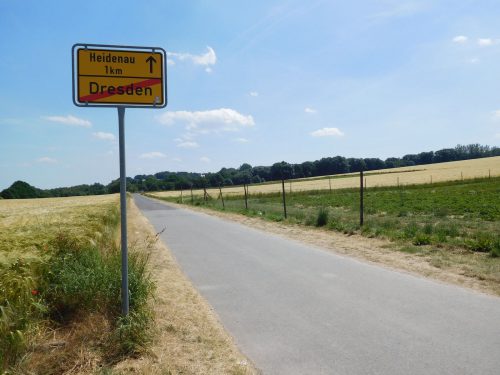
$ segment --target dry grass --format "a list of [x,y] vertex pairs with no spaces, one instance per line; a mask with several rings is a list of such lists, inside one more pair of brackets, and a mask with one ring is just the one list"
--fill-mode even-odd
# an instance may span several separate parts
[[[500,157],[485,158],[452,162],[380,170],[367,172],[366,181],[368,187],[381,186],[388,186],[405,185],[441,182],[464,179],[468,179],[491,176],[500,176]],[[354,188],[359,186],[359,173],[332,176],[331,181],[327,178],[314,178],[293,180],[286,183],[286,189],[294,191],[328,190],[331,184],[332,189]],[[250,185],[249,194],[264,193],[273,193],[281,191],[281,183],[262,184]],[[225,195],[244,195],[243,187],[227,187],[222,189]],[[165,191],[151,194],[161,197],[180,197],[181,191]],[[207,189],[208,193],[215,198],[219,195],[219,189]],[[190,190],[184,190],[183,199],[190,200]],[[194,190],[193,195],[203,196],[203,190]]]
[[140,373],[145,374],[256,374],[257,372],[239,350],[220,324],[206,301],[202,298],[183,274],[170,252],[161,241],[155,241],[155,230],[132,202],[129,207],[129,235],[131,243],[137,248],[149,248],[151,252],[151,270],[157,289],[153,305],[155,316],[156,338],[148,354],[136,359],[129,359],[115,366],[112,372],[122,374]]
[[5,199],[0,201],[0,267],[8,265],[16,259],[22,259],[28,261],[43,257],[43,251],[48,241],[58,233],[65,233],[72,237],[91,242],[100,235],[101,218],[113,206],[118,203],[118,195],[104,195],[102,196],[94,196],[58,198],[11,200]]

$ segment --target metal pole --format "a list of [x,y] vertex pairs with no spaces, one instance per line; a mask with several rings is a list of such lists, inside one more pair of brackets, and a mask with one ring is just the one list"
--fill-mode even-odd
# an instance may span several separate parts
[[120,173],[120,198],[121,220],[121,261],[122,265],[121,272],[122,272],[121,279],[121,292],[122,314],[126,316],[129,312],[129,302],[128,279],[128,260],[127,237],[126,197],[126,176],[125,153],[124,116],[125,118],[125,107],[118,106],[119,132],[119,151]]

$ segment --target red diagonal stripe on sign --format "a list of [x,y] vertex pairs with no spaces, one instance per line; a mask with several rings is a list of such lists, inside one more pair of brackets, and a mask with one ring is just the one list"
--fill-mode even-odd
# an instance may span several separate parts
[[104,98],[116,95],[120,95],[117,92],[119,87],[121,87],[125,90],[133,84],[134,88],[141,88],[150,87],[159,84],[163,81],[160,79],[155,78],[153,79],[149,79],[142,81],[122,86],[115,87],[115,93],[112,94],[108,92],[92,94],[80,97],[79,100],[81,102],[90,102],[97,101]]

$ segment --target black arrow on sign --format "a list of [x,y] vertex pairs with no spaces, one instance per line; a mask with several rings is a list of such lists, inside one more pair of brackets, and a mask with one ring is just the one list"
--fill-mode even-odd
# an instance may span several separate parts
[[156,61],[153,56],[151,56],[145,60],[147,61],[145,62],[149,62],[150,66],[150,73],[153,73],[153,64],[157,62]]

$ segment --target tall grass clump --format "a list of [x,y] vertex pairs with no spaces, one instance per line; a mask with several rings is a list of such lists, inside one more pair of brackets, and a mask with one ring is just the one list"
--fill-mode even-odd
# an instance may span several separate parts
[[316,227],[322,227],[328,224],[329,214],[328,209],[321,207],[318,212],[316,220]]

